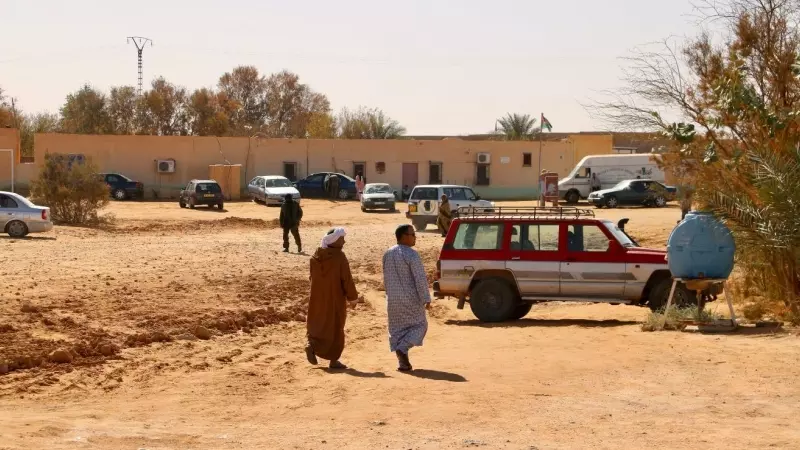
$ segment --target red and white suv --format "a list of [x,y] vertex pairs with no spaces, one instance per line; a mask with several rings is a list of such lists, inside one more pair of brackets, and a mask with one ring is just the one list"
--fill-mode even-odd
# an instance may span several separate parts
[[[611,221],[595,218],[593,210],[576,208],[502,207],[492,212],[462,211],[452,223],[439,257],[433,293],[439,298],[451,296],[459,299],[459,310],[468,301],[475,316],[481,321],[494,322],[519,319],[527,314],[535,302],[560,301],[642,305],[657,310],[666,304],[673,280],[667,264],[665,251],[640,247],[626,232]],[[673,300],[676,305],[690,304],[696,300],[697,294],[679,283]]]

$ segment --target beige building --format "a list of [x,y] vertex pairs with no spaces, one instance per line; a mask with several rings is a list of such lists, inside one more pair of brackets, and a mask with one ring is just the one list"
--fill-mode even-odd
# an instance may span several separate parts
[[[523,199],[538,196],[539,151],[541,147],[541,167],[565,176],[585,155],[612,153],[613,143],[612,134],[592,133],[576,133],[560,140],[539,142],[472,141],[453,138],[434,140],[317,140],[238,138],[36,134],[34,164],[23,164],[16,161],[15,180],[19,189],[24,190],[38,173],[38,167],[47,152],[82,156],[92,160],[103,172],[118,172],[143,183],[147,197],[172,198],[189,179],[208,177],[210,164],[242,164],[240,186],[244,189],[251,178],[257,175],[284,175],[290,178],[301,178],[311,173],[326,171],[337,171],[352,176],[362,172],[368,182],[386,182],[399,190],[405,185],[436,183],[464,184],[474,186],[479,194],[490,199]],[[10,184],[9,161],[0,161],[0,189]],[[13,144],[13,139],[0,132],[0,147]]]

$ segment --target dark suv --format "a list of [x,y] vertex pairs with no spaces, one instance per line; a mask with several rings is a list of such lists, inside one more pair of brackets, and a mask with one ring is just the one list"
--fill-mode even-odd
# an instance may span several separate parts
[[116,173],[101,173],[97,175],[109,186],[110,195],[116,200],[122,200],[138,198],[139,199],[143,198],[143,184],[140,182],[132,180],[122,174]]
[[179,198],[179,204],[182,209],[188,206],[193,209],[198,205],[206,205],[210,207],[217,206],[220,211],[224,206],[223,192],[219,184],[214,180],[191,180],[183,190],[181,190]]

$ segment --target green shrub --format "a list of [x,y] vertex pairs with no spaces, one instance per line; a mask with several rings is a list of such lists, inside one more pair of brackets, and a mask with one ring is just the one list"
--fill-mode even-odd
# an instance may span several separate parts
[[96,225],[100,223],[99,211],[109,203],[109,188],[98,174],[97,167],[89,160],[71,163],[64,155],[56,154],[46,154],[44,164],[37,179],[31,184],[31,197],[35,203],[49,207],[53,220],[59,223],[81,225]]

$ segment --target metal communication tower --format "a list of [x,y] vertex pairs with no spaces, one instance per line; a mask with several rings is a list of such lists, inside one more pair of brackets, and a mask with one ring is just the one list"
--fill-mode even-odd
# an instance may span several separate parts
[[152,48],[153,42],[150,38],[136,36],[132,36],[127,38],[127,42],[133,42],[137,49],[138,63],[138,95],[142,95],[143,85],[143,49],[149,42]]

